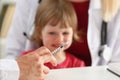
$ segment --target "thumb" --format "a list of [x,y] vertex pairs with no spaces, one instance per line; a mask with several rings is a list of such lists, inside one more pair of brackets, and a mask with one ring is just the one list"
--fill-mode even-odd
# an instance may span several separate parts
[[57,64],[57,61],[55,57],[52,55],[49,62],[54,66],[58,65]]
[[47,53],[49,54],[43,55],[41,56],[40,61],[41,62],[44,64],[44,63],[48,63],[49,62],[54,66],[58,65],[57,64],[57,61],[55,57],[50,53]]

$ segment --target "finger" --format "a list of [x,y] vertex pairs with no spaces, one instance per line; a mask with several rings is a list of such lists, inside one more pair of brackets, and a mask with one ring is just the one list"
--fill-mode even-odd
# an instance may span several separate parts
[[48,67],[44,66],[43,72],[46,74],[48,74],[50,70]]
[[41,66],[37,66],[37,67],[35,71],[35,75],[40,77],[42,80],[44,78],[46,74],[42,71],[45,69]]
[[47,48],[43,46],[39,48],[34,51],[28,53],[31,55],[36,54],[37,54],[41,56],[42,55],[47,54],[45,53],[50,53],[50,50]]
[[49,61],[53,66],[56,66],[57,65],[57,61],[55,57],[53,56],[52,55]]
[[55,57],[54,56],[50,54],[48,54],[41,56],[41,57],[39,61],[40,63],[42,61],[43,64],[49,62],[54,66],[58,65],[57,64],[57,61]]
[[40,77],[40,80],[44,80],[46,77],[46,76],[49,72],[49,68],[43,65],[38,65],[36,71],[36,76]]
[[49,62],[53,64],[51,65],[55,65],[53,66],[57,65],[57,62],[55,58],[51,53],[49,49],[43,46],[43,47],[38,48],[40,49],[35,50],[35,54],[36,52],[38,56],[39,54],[38,58],[39,56],[39,62],[42,62],[43,64]]
[[44,47],[41,47],[35,51],[35,52],[41,56],[46,54],[50,54],[50,50],[47,48],[43,46]]
[[34,71],[41,73],[45,72],[44,73],[44,74],[48,74],[50,69],[46,66],[44,64],[38,63],[37,63],[34,68],[35,69],[37,69]]

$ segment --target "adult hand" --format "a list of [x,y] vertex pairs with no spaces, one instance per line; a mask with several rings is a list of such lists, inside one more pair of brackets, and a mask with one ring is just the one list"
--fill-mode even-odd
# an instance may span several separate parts
[[49,62],[53,63],[52,64],[52,65],[56,65],[57,63],[56,59],[55,58],[51,53],[46,47],[40,47],[40,48],[36,50],[25,55],[19,57],[17,60],[20,70],[20,76],[19,80],[45,80],[46,74],[48,74],[49,70],[49,68],[44,65],[44,63]]

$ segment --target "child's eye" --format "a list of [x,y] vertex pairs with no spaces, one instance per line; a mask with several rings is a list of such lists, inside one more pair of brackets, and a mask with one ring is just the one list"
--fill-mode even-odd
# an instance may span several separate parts
[[51,34],[52,35],[57,33],[54,32],[49,32],[49,34]]
[[68,35],[70,33],[66,32],[63,32],[63,35]]

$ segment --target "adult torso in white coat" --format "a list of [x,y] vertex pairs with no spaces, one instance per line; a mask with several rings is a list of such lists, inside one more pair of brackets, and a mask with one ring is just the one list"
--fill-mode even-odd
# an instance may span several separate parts
[[[92,59],[92,66],[94,66],[98,65],[99,59],[98,52],[100,48],[101,44],[100,46],[100,36],[101,32],[102,18],[101,5],[100,1],[102,0],[91,0],[89,11],[89,16],[88,31],[87,35],[88,43]],[[118,12],[116,15],[112,20],[108,22],[107,31],[107,45],[110,49],[111,51],[110,55],[111,53],[111,57],[109,61],[106,62],[108,63],[104,63],[103,61],[102,65],[108,64],[110,62],[120,62],[120,35],[119,37],[120,33],[120,8]]]
[[[32,43],[23,36],[23,32],[27,32],[29,36],[31,34],[30,27],[34,26],[33,24],[37,6],[38,4],[38,0],[34,0],[28,1],[30,3],[27,3],[27,0],[19,0],[18,2],[26,1],[26,4],[20,4],[18,5],[24,6],[17,9],[23,10],[22,11],[22,14],[18,13],[19,10],[17,11],[16,12],[14,20],[14,22],[13,26],[10,31],[7,42],[8,42],[7,49],[8,57],[10,56],[15,58],[19,56],[21,52],[23,52],[25,50],[29,50],[33,48],[34,44]],[[100,46],[100,36],[102,20],[101,7],[101,0],[90,0],[90,5],[88,13],[89,13],[88,30],[87,36],[88,44],[90,51],[92,59],[92,66],[94,66],[98,65],[99,58],[98,53]],[[113,21],[108,22],[107,37],[107,44],[110,48],[111,50],[112,56],[109,62],[120,62],[120,36],[119,38],[120,30],[120,9],[117,14],[112,20]],[[19,17],[18,15],[25,16],[23,17]],[[19,20],[19,22],[17,21],[15,20]],[[25,9],[22,8],[24,7],[24,8],[27,8]],[[9,38],[9,37],[13,37],[11,38]],[[19,25],[17,24],[21,24]],[[25,11],[26,10],[28,11]],[[21,28],[18,28],[19,27]],[[17,32],[14,32],[15,31]],[[104,63],[103,64],[104,66]]]

